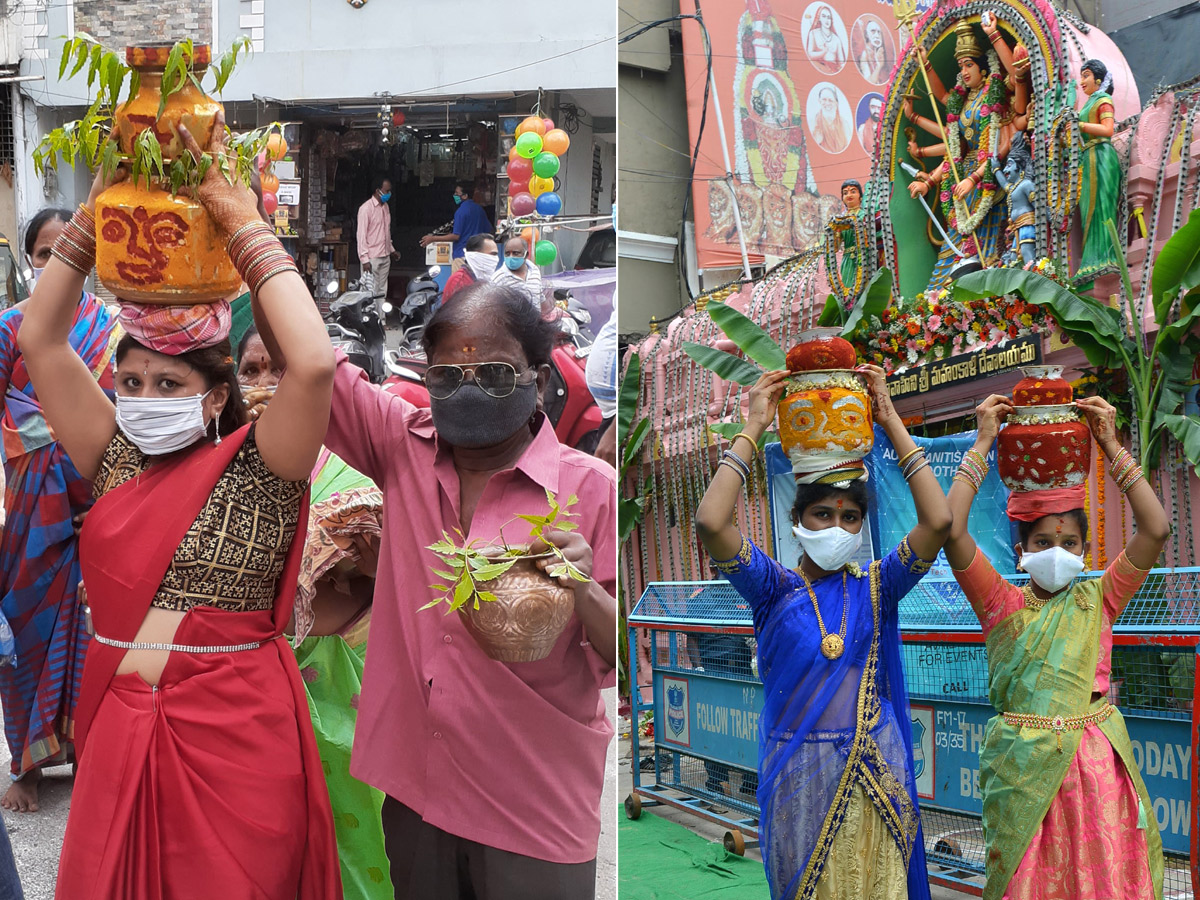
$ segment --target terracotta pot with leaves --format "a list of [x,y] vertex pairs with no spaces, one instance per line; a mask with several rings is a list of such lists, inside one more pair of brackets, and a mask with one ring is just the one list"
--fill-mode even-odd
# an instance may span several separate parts
[[225,239],[206,210],[194,197],[194,190],[212,164],[221,166],[226,176],[249,185],[255,161],[275,125],[233,138],[228,155],[216,161],[206,152],[197,160],[183,150],[177,130],[182,123],[203,147],[208,145],[214,126],[222,121],[222,105],[207,95],[201,81],[211,72],[215,91],[220,92],[235,68],[240,53],[249,49],[249,41],[241,38],[213,65],[209,46],[189,41],[128,47],[124,59],[82,34],[65,43],[60,64],[60,79],[74,60],[71,76],[86,70],[89,90],[96,94],[83,118],[49,132],[33,154],[37,171],[55,167],[60,157],[71,166],[80,158],[92,169],[103,168],[109,174],[121,163],[129,169],[130,178],[107,189],[96,201],[97,271],[103,284],[124,301],[165,305],[205,303],[223,299],[237,292],[241,281],[225,250]]
[[[447,614],[457,611],[483,650],[491,658],[506,662],[530,662],[544,659],[550,653],[574,611],[574,588],[563,586],[558,579],[565,576],[582,583],[591,580],[567,560],[560,549],[541,539],[546,530],[574,530],[573,515],[566,510],[579,501],[573,494],[560,506],[554,494],[548,491],[549,513],[542,515],[519,514],[500,528],[500,545],[482,545],[477,541],[466,543],[463,533],[456,528],[457,544],[451,535],[443,531],[443,540],[427,547],[437,555],[441,563],[430,570],[445,582],[429,586],[442,594],[421,609],[448,604]],[[504,541],[504,527],[518,519],[530,523],[530,544],[511,546]],[[547,544],[547,551],[530,555],[530,548],[540,541]],[[544,569],[537,564],[541,560],[554,561]]]
[[[955,299],[964,300],[1011,294],[1046,308],[1063,331],[1082,349],[1092,366],[1123,370],[1129,382],[1137,456],[1146,472],[1158,468],[1164,437],[1169,432],[1181,442],[1185,454],[1200,475],[1200,420],[1180,413],[1200,344],[1194,331],[1200,323],[1200,210],[1193,211],[1185,225],[1166,242],[1153,267],[1150,298],[1157,330],[1153,337],[1143,333],[1140,315],[1132,315],[1128,324],[1120,311],[1083,294],[1078,294],[1036,273],[1019,269],[988,269],[961,277],[954,286]],[[1110,219],[1106,224],[1115,247],[1126,297],[1134,297],[1120,239]]]

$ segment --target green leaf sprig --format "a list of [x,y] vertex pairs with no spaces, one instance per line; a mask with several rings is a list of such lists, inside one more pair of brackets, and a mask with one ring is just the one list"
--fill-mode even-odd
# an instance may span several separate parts
[[555,493],[546,490],[549,512],[543,515],[517,514],[500,527],[501,549],[493,545],[481,546],[479,540],[463,543],[465,537],[460,529],[453,530],[459,541],[443,530],[443,539],[426,547],[438,556],[446,568],[430,567],[431,572],[444,581],[428,586],[441,595],[420,608],[427,609],[448,603],[447,615],[471,603],[478,610],[481,602],[494,602],[498,597],[483,586],[508,572],[520,558],[528,556],[529,546],[510,546],[504,538],[504,528],[519,519],[529,523],[531,543],[541,540],[548,545],[545,554],[556,557],[558,562],[546,569],[546,574],[552,578],[567,577],[580,582],[591,582],[589,578],[567,559],[560,548],[543,539],[547,530],[575,531],[578,526],[571,520],[576,515],[567,510],[578,502],[578,496],[572,495],[560,506]]

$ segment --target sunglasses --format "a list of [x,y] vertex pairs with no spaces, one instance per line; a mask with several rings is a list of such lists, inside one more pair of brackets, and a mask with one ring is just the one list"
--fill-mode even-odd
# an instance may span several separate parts
[[[441,364],[429,366],[424,376],[424,381],[431,399],[446,400],[459,389],[470,374],[470,378],[480,389],[493,398],[501,399],[513,394],[518,384],[530,384],[537,376],[532,368],[519,373],[512,365],[502,362],[487,362],[465,367]],[[532,377],[526,378],[526,373]]]

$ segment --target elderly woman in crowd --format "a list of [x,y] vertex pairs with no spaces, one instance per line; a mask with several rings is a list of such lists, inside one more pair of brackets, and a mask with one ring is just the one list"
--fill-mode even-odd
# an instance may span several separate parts
[[[321,900],[342,897],[329,804],[298,669],[279,636],[291,613],[302,544],[292,539],[306,524],[308,481],[326,426],[333,371],[332,355],[320,317],[289,257],[257,214],[253,193],[228,181],[213,164],[198,195],[226,236],[235,266],[248,278],[261,329],[272,334],[287,369],[269,410],[247,428],[228,343],[228,305],[122,309],[127,335],[116,348],[116,411],[70,342],[83,279],[95,260],[94,199],[106,185],[102,176],[60,237],[21,324],[18,340],[50,425],[98,500],[82,529],[81,558],[95,629],[86,662],[75,727],[80,763],[63,845],[56,896],[62,900],[158,900],[179,896]],[[225,151],[225,125],[218,115],[210,151],[218,160]],[[191,153],[200,157],[195,141],[181,125],[180,134]]]
[[[555,329],[526,298],[493,282],[470,285],[436,313],[424,332],[431,410],[420,409],[376,387],[340,353],[327,445],[381,486],[386,499],[371,635],[352,762],[354,775],[384,791],[383,822],[396,897],[546,900],[593,897],[606,747],[612,735],[599,689],[614,682],[616,612],[615,481],[611,467],[559,443],[541,408]],[[579,497],[577,531],[548,530],[544,536],[592,581],[574,584],[574,612],[547,658],[535,662],[501,663],[487,656],[460,617],[420,608],[441,595],[427,571],[439,559],[424,548],[456,530],[483,543],[528,541],[513,513],[537,515],[546,511],[548,491],[560,498]]]
[[[0,545],[0,611],[12,627],[16,645],[16,664],[0,667],[0,697],[11,758],[12,785],[0,801],[2,807],[23,812],[37,811],[40,767],[65,762],[88,640],[77,595],[80,573],[74,519],[85,513],[93,503],[87,475],[81,474],[50,427],[17,337],[31,301],[26,300],[0,314],[0,377],[4,394],[2,414],[6,525]],[[63,301],[65,347],[95,387],[90,389],[111,419],[113,378],[110,363],[120,328],[101,302],[84,290],[82,277]],[[50,249],[72,215],[67,210],[49,209],[37,213],[27,229],[25,248],[37,278],[50,257]]]

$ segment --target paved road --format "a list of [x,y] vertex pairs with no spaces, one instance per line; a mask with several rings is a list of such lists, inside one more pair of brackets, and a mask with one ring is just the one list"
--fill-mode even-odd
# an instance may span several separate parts
[[[3,820],[9,834],[25,894],[26,900],[52,900],[60,850],[69,806],[72,781],[69,766],[48,769],[40,791],[42,810],[34,815],[3,811]],[[617,743],[614,739],[609,748],[608,766],[601,809],[603,818],[597,865],[597,900],[616,900],[616,835],[617,781],[615,768]],[[616,688],[604,691],[610,721],[616,722]],[[0,762],[6,772],[10,758],[6,742],[0,740]]]

